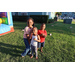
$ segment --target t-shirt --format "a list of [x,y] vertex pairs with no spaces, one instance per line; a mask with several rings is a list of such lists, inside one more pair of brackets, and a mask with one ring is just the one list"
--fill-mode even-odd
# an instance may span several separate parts
[[30,36],[32,28],[29,28],[27,25],[24,30],[24,33],[23,38],[27,38],[26,34],[30,34],[28,35]]
[[37,34],[36,36],[32,35],[31,45],[36,46],[37,46],[37,41],[33,40],[35,39],[33,38],[38,39]]
[[[40,29],[39,31],[38,29],[38,35],[41,35],[43,33],[45,35],[47,35],[47,31],[45,29],[44,31]],[[41,36],[40,37],[41,42],[40,40],[41,43],[45,41],[45,37]]]

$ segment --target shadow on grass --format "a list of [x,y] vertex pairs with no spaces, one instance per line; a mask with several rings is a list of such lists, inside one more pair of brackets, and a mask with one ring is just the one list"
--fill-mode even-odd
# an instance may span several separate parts
[[27,23],[25,22],[20,22],[14,21],[14,28],[17,29],[24,29],[27,25]]
[[18,46],[7,44],[0,42],[0,52],[3,53],[11,55],[17,57],[15,56],[20,56],[21,58],[21,53],[23,52],[25,47],[23,46]]
[[[15,45],[5,44],[5,43],[0,42],[0,52],[1,54],[5,54],[8,55],[8,54],[11,55],[12,57],[21,57],[21,54],[24,50],[25,47],[24,46],[15,46]],[[40,53],[43,56],[41,57],[42,59],[45,59],[44,62],[49,62],[50,60],[46,56],[44,56],[44,54],[43,53]],[[35,58],[35,53],[34,53],[34,57],[33,58]],[[37,50],[40,51],[40,49]],[[26,55],[30,57],[29,55]],[[39,59],[37,61],[39,61]],[[43,57],[45,57],[43,58]],[[39,57],[40,58],[40,57]],[[30,60],[31,60],[31,59]],[[32,60],[33,61],[33,60]],[[35,61],[35,60],[34,61]],[[40,61],[41,61],[41,60]]]

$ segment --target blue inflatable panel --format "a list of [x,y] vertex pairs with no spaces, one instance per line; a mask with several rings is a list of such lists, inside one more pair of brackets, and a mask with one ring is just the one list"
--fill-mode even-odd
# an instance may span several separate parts
[[4,24],[1,24],[0,29],[0,34],[7,32],[11,30],[9,26]]

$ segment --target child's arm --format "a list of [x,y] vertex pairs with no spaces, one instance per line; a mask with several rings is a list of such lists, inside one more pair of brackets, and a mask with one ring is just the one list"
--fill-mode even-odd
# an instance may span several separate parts
[[40,34],[45,38],[48,36],[45,34]]
[[40,42],[40,36],[38,34],[38,40],[34,38],[35,41]]
[[32,34],[31,32],[30,39],[32,39],[33,32]]
[[24,34],[24,36],[25,34],[27,38],[30,45],[30,38],[28,30],[28,27],[25,27]]
[[41,37],[42,35],[45,39],[47,36],[47,31],[45,31],[44,35],[42,32]]
[[30,39],[29,34],[26,34],[29,44],[30,44]]
[[30,33],[30,41],[32,38],[33,32],[33,28]]

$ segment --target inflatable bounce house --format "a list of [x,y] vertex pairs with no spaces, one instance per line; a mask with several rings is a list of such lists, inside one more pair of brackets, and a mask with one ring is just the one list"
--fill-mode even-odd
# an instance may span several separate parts
[[13,24],[12,17],[12,13],[10,12],[0,12],[0,36],[4,35],[11,32],[14,32]]

